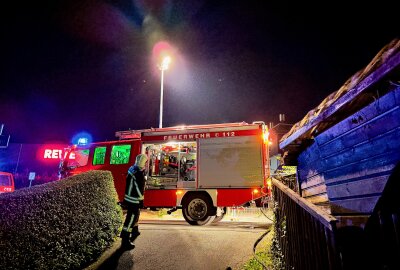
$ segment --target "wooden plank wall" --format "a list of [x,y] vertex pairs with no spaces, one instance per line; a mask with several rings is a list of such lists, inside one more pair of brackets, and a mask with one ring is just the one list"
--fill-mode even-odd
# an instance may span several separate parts
[[302,190],[302,196],[317,204],[329,201],[332,215],[370,215],[374,208],[393,169],[400,161],[400,87],[381,97],[376,96],[374,102],[327,130],[315,138],[315,143],[299,155],[299,179]]
[[298,160],[298,178],[300,183],[301,189],[301,195],[309,201],[317,205],[324,205],[329,202],[327,194],[326,187],[322,170],[322,166],[320,150],[317,144],[315,142],[305,151],[300,154]]

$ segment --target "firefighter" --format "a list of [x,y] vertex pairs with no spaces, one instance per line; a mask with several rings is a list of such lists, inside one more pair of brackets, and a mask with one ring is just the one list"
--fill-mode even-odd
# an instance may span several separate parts
[[140,234],[138,227],[138,223],[140,212],[140,208],[143,202],[144,196],[143,197],[145,182],[145,173],[146,163],[148,159],[145,154],[139,154],[136,158],[135,164],[128,169],[128,174],[126,180],[126,186],[125,191],[124,204],[127,208],[127,212],[123,227],[120,236],[122,239],[122,247],[126,249],[132,249],[135,247],[133,243],[134,241]]

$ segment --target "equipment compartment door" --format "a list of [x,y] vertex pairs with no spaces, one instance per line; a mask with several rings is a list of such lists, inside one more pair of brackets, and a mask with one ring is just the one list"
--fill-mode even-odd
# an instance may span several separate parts
[[221,138],[199,139],[199,155],[198,182],[199,188],[237,187],[254,187],[263,185],[262,138],[259,136],[241,136],[239,137]]

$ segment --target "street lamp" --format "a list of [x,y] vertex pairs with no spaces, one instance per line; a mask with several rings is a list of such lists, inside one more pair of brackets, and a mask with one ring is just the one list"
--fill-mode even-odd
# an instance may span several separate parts
[[169,65],[171,61],[171,59],[169,56],[165,56],[162,60],[161,65],[159,65],[159,69],[161,70],[161,87],[160,106],[160,111],[159,124],[159,128],[162,128],[163,109],[163,85],[164,75],[164,71],[167,70]]

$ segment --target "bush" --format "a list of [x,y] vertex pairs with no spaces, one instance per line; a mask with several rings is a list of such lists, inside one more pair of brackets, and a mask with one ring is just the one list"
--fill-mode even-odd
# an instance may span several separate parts
[[54,182],[45,184],[26,189],[21,189],[11,193],[0,194],[0,269],[80,269],[98,258],[107,247],[111,246],[119,232],[122,224],[122,212],[117,203],[117,197],[111,173],[107,171],[92,171]]

